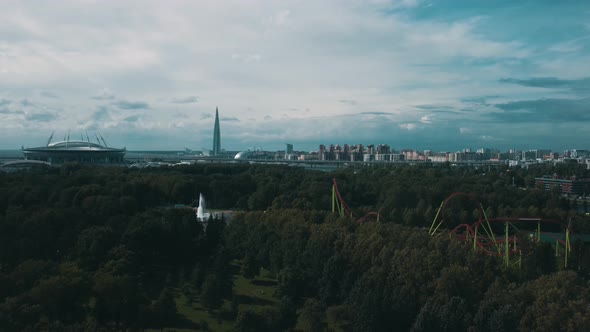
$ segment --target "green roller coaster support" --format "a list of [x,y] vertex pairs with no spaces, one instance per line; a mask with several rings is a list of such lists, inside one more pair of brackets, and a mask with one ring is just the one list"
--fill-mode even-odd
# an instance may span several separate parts
[[513,236],[513,250],[516,251],[516,240],[517,242],[516,236]]
[[429,234],[432,235],[436,232],[442,223],[442,219],[433,231],[433,228],[440,213],[445,202],[441,202],[441,203],[433,221],[429,230]]
[[478,230],[478,226],[475,226],[474,237],[473,243],[473,247],[474,251],[477,250],[477,238]]
[[506,266],[509,266],[509,229],[508,222],[505,222],[505,250],[504,257]]
[[537,225],[537,242],[540,242],[541,240],[540,224],[540,220]]
[[333,185],[332,190],[332,213],[334,213],[336,209],[335,194],[335,188]]
[[344,206],[339,200],[337,195],[335,186],[333,186],[332,191],[332,211],[333,213],[338,212],[338,214],[341,218],[342,217],[345,215]]
[[[486,234],[491,240],[492,238],[492,243],[496,244],[496,240],[494,234],[494,233],[488,219],[482,204],[480,202],[480,207],[484,217],[485,223],[484,227],[483,227]],[[495,245],[496,249],[497,250],[500,255],[501,253],[501,246],[497,245]],[[487,224],[487,229],[486,227]]]
[[569,228],[569,224],[568,227],[566,229],[566,233],[565,246],[566,244],[565,253],[565,263],[564,267],[566,267],[567,269],[568,263],[568,256],[569,252],[571,249],[570,243]]
[[556,240],[556,244],[555,248],[556,246],[556,251],[555,256],[558,257],[559,255],[559,241]]

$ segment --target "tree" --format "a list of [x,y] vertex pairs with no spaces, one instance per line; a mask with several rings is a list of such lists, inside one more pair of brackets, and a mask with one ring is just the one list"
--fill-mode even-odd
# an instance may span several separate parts
[[80,233],[76,246],[79,259],[82,265],[89,268],[94,269],[98,266],[98,264],[104,260],[108,252],[116,242],[116,236],[110,227],[98,226],[91,226]]
[[152,305],[153,319],[155,324],[163,331],[163,327],[170,325],[174,323],[176,319],[177,310],[176,303],[172,291],[168,288],[164,288],[160,294],[158,298]]
[[200,265],[202,264],[197,264],[193,269],[190,276],[190,280],[193,287],[198,291],[201,289],[203,282],[205,278],[205,269]]
[[325,322],[324,324],[326,314],[324,305],[317,299],[311,298],[306,300],[302,309],[301,315],[302,325],[306,331],[323,331],[325,328]]
[[139,319],[142,308],[147,302],[145,295],[138,287],[137,282],[132,278],[126,275],[118,276],[103,272],[97,272],[94,277],[94,285],[93,289],[95,296],[95,305],[93,314],[99,324],[107,325],[114,322],[116,326],[124,325],[122,326],[131,327],[136,326],[140,323]]
[[557,273],[543,276],[529,283],[528,287],[533,300],[531,304],[527,306],[525,311],[521,318],[519,327],[521,331],[590,331],[590,293],[586,282],[577,276],[575,272],[571,271],[562,271]]
[[259,268],[254,258],[250,254],[246,254],[242,261],[241,272],[244,277],[248,279],[252,279],[253,278],[259,274]]
[[281,330],[287,330],[295,325],[297,318],[297,314],[296,312],[297,308],[295,304],[292,299],[284,295],[281,299],[279,306],[279,326]]
[[234,330],[237,332],[258,332],[263,329],[263,325],[259,316],[252,311],[248,310],[243,310],[245,311],[240,311],[236,319]]
[[60,267],[59,275],[53,276],[49,278],[41,280],[37,285],[30,290],[29,295],[33,303],[40,304],[44,314],[48,317],[50,321],[60,321],[70,323],[83,320],[86,315],[83,304],[88,301],[90,290],[85,274],[81,272],[77,265],[70,264],[65,264]]
[[281,296],[288,296],[292,298],[295,298],[301,295],[299,292],[303,282],[301,274],[298,269],[288,267],[288,268],[281,270],[278,275],[278,284],[276,290],[277,294]]
[[531,243],[531,249],[533,252],[524,258],[524,266],[523,271],[526,276],[531,279],[545,274],[549,274],[556,271],[557,265],[554,250],[550,244],[543,242]]
[[215,274],[209,274],[206,278],[203,284],[200,297],[202,305],[210,312],[214,310],[219,308],[223,302],[221,286]]

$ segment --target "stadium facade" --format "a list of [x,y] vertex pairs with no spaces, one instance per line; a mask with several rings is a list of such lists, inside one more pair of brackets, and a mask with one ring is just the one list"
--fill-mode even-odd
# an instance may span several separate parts
[[108,147],[101,135],[103,144],[101,144],[97,136],[98,143],[92,143],[88,138],[87,141],[81,140],[67,140],[51,143],[52,134],[46,146],[27,148],[22,148],[23,155],[26,160],[37,160],[52,163],[80,162],[81,163],[97,163],[101,164],[110,163],[122,163],[126,152],[126,148],[118,148]]

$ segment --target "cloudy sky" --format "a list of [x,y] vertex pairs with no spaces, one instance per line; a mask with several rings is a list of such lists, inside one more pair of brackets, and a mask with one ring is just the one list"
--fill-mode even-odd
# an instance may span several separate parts
[[82,133],[101,133],[110,145],[139,149],[211,149],[214,111],[219,106],[223,148],[234,150],[251,148],[280,149],[288,142],[303,150],[317,149],[318,144],[388,143],[397,149],[410,148],[454,151],[465,147],[530,148],[590,148],[590,1],[500,0],[417,0],[233,1],[2,1],[0,13],[0,150],[43,145],[54,130],[59,141],[70,131],[70,137],[78,139]]

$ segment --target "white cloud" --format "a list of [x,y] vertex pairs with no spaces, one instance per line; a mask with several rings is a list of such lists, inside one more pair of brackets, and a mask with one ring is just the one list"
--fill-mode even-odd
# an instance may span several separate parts
[[590,37],[590,36],[586,36],[564,41],[553,45],[549,47],[549,51],[561,53],[568,53],[577,52],[583,49],[587,45],[587,41]]
[[496,138],[492,136],[488,135],[482,135],[480,136],[479,136],[481,140],[486,141],[492,141],[496,140]]
[[271,16],[269,20],[271,23],[277,26],[282,26],[288,23],[290,18],[291,12],[288,10],[284,9],[278,11]]
[[418,127],[417,126],[415,123],[404,123],[399,125],[399,128],[404,129],[409,131],[414,130]]
[[460,127],[459,130],[460,133],[463,134],[469,134],[473,132],[473,129],[465,127]]
[[[52,91],[61,98],[48,101],[53,109],[60,109],[59,116],[37,117],[49,121],[37,124],[39,130],[73,128],[78,125],[115,129],[128,128],[130,137],[146,130],[165,132],[171,128],[187,129],[186,139],[195,139],[187,131],[207,133],[212,123],[201,114],[212,114],[218,105],[223,118],[241,120],[232,122],[232,129],[261,139],[280,136],[289,139],[290,131],[272,134],[269,122],[280,121],[287,109],[289,121],[301,121],[312,128],[308,134],[318,139],[350,130],[351,122],[342,120],[345,115],[365,113],[363,130],[371,130],[380,121],[390,121],[389,126],[409,132],[429,124],[429,128],[460,120],[466,129],[483,116],[486,107],[472,107],[473,113],[418,113],[413,105],[448,105],[457,111],[464,107],[463,98],[494,94],[512,100],[516,96],[539,93],[529,88],[497,84],[498,77],[509,77],[526,62],[528,73],[540,68],[545,73],[559,72],[566,66],[579,75],[589,63],[585,57],[540,59],[535,57],[534,49],[520,39],[502,40],[483,28],[487,19],[477,17],[415,20],[406,11],[418,10],[423,2],[412,0],[331,0],[318,2],[293,0],[274,2],[230,0],[226,1],[178,1],[173,4],[153,0],[140,2],[65,1],[54,3],[8,2],[0,13],[0,91],[8,91],[5,97],[12,100],[30,98],[35,103],[35,91]],[[145,116],[131,123],[113,114],[105,121],[88,121],[96,109],[122,99],[142,102],[131,108],[150,105]],[[1,114],[0,141],[13,134],[4,129],[18,127],[23,115]],[[330,125],[312,126],[314,117],[323,117]],[[255,134],[251,129],[254,124],[263,124]],[[190,119],[178,119],[179,109]],[[364,137],[360,131],[353,131],[354,136]]]
[[420,118],[420,122],[426,124],[431,124],[433,121],[433,114],[427,114],[429,115],[425,115]]

